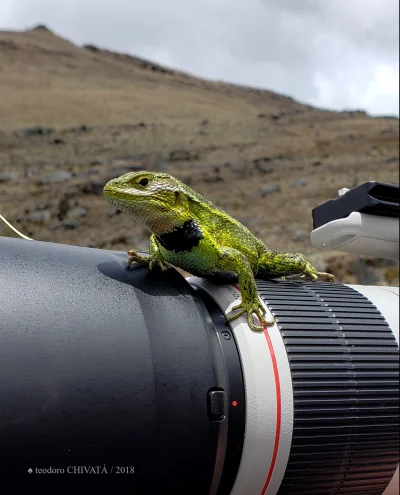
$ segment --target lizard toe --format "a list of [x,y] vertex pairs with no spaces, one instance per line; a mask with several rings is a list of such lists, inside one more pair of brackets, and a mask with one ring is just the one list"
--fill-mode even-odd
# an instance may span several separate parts
[[257,317],[261,324],[265,326],[271,326],[275,324],[275,320],[272,314],[268,311],[268,316],[269,317],[263,316],[267,314],[267,312],[264,307],[263,308],[260,304],[260,308],[262,308],[263,312],[259,311],[261,310],[253,311],[253,312]]
[[334,275],[330,274],[331,273],[319,272],[318,274],[326,278],[328,281],[333,282],[335,279]]
[[240,309],[242,309],[244,306],[242,302],[240,302],[240,303],[234,306],[233,306],[231,310],[234,311]]
[[157,258],[151,258],[150,262],[149,263],[149,270],[151,271],[155,268],[157,268],[161,270],[162,271],[166,271],[171,265],[168,263]]
[[232,321],[232,320],[236,319],[246,313],[246,309],[244,308],[243,308],[242,304],[240,304],[232,308],[232,311],[239,310],[238,312],[232,315],[228,318],[228,321]]
[[[247,321],[250,328],[251,329],[254,331],[260,332],[264,330],[263,326],[256,325],[253,320],[253,317],[251,313],[248,313],[247,317]],[[262,318],[258,318],[261,322],[262,324]]]
[[170,266],[169,264],[165,262],[159,261],[158,264],[162,271],[167,271]]

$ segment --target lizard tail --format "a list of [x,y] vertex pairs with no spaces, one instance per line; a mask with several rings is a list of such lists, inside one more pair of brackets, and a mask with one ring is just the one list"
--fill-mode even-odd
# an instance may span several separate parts
[[299,253],[280,253],[272,251],[261,253],[258,263],[258,270],[255,277],[265,280],[293,275],[300,275],[303,277],[309,277],[314,280],[317,280],[320,276],[325,278],[330,281],[334,281],[334,276],[328,273],[320,272],[307,260],[303,254]]

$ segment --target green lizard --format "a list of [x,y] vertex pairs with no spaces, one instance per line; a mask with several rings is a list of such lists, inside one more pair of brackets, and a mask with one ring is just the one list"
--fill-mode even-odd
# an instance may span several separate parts
[[246,313],[250,329],[259,330],[263,328],[253,323],[253,314],[257,316],[262,325],[271,325],[275,322],[271,314],[267,320],[264,316],[266,313],[258,297],[255,277],[265,280],[297,274],[317,280],[319,275],[325,276],[331,282],[334,278],[332,274],[318,272],[303,255],[298,253],[290,254],[279,253],[269,249],[242,224],[170,174],[141,171],[127,173],[106,183],[103,193],[106,199],[120,210],[130,214],[150,231],[150,255],[145,257],[132,250],[127,253],[129,267],[134,261],[140,264],[148,265],[150,270],[157,266],[164,270],[174,265],[195,276],[210,278],[221,272],[233,272],[237,275],[242,299],[231,311],[238,311],[230,317],[230,321]]

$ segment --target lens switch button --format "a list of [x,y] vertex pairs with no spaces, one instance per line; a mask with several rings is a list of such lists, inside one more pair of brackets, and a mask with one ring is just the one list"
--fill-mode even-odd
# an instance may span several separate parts
[[208,413],[210,417],[213,421],[221,421],[225,418],[226,404],[226,395],[225,391],[219,390],[215,390],[208,393]]

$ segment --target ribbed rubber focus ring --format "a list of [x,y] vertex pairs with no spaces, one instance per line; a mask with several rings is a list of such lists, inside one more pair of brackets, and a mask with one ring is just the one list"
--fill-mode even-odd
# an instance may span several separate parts
[[274,315],[287,352],[293,385],[294,423],[291,451],[285,475],[278,492],[279,495],[294,494],[317,495],[346,494],[381,495],[390,481],[399,462],[399,348],[392,331],[383,316],[367,298],[352,288],[343,285],[330,283],[268,282],[257,281],[260,296]]

